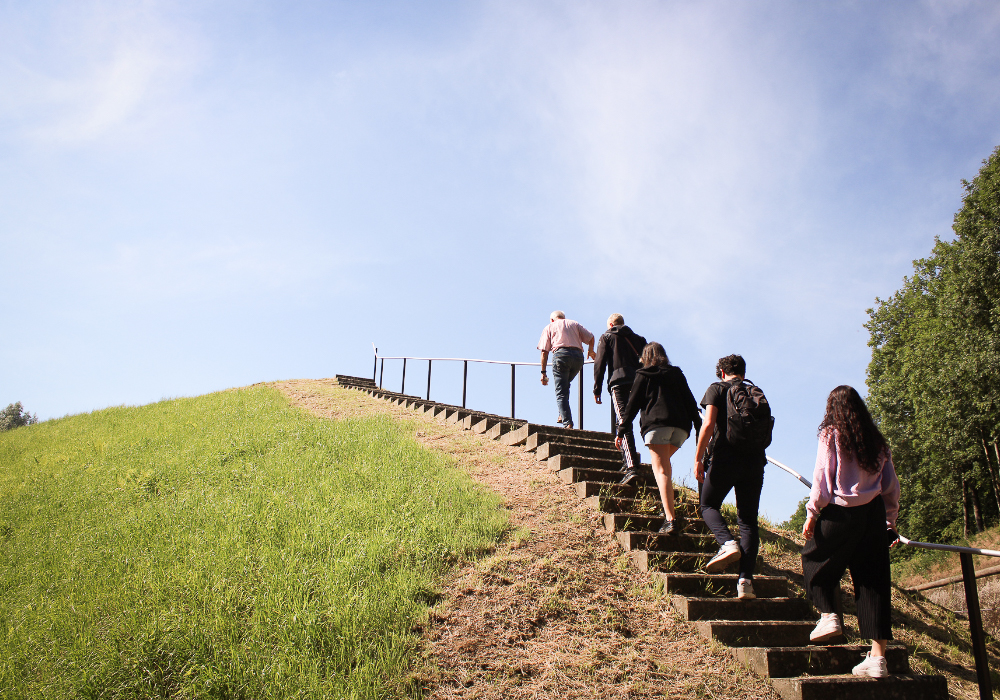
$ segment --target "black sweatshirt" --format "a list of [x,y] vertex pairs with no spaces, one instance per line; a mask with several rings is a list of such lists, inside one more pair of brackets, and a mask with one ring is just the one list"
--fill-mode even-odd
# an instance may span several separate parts
[[680,368],[672,365],[661,365],[648,368],[638,369],[629,399],[617,431],[619,436],[623,436],[627,429],[632,423],[636,414],[640,412],[640,434],[644,435],[655,428],[666,427],[677,427],[690,433],[693,424],[696,429],[700,430],[702,421],[698,410],[697,403]]
[[597,343],[596,356],[594,364],[594,396],[601,397],[602,385],[606,369],[608,372],[608,388],[620,384],[632,384],[637,370],[641,367],[639,359],[646,344],[645,338],[634,333],[628,326],[614,326],[602,335]]

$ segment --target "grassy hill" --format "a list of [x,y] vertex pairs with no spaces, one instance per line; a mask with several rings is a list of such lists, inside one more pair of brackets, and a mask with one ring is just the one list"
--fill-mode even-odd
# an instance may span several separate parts
[[135,408],[120,407],[46,422],[0,434],[0,693],[4,697],[214,697],[223,698],[342,697],[373,698],[395,693],[415,643],[411,630],[434,597],[447,564],[491,547],[506,525],[496,497],[477,486],[445,456],[421,448],[403,427],[382,416],[327,422],[292,407],[273,387],[257,386]]

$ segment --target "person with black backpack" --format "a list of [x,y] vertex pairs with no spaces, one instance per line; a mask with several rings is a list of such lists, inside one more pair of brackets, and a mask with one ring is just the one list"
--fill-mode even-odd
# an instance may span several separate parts
[[[721,571],[732,561],[739,559],[738,599],[754,599],[755,595],[752,583],[759,546],[758,513],[766,461],[765,450],[770,443],[774,421],[766,398],[760,389],[745,379],[746,364],[742,356],[733,354],[722,358],[717,363],[716,374],[721,381],[711,384],[700,403],[705,409],[704,424],[697,443],[694,469],[700,488],[700,504],[702,516],[720,545],[719,551],[704,567],[710,573]],[[740,542],[733,537],[720,511],[724,499],[735,489]]]
[[[594,403],[601,404],[602,385],[606,373],[609,393],[613,410],[611,416],[612,432],[616,431],[627,405],[637,370],[641,367],[640,354],[647,343],[644,337],[638,335],[626,325],[621,314],[615,313],[608,318],[607,325],[608,330],[598,339],[594,368]],[[637,475],[640,462],[633,432],[630,424],[620,448],[622,452],[624,479],[631,482]]]
[[662,535],[680,534],[680,523],[674,508],[671,457],[690,436],[692,425],[699,430],[701,420],[696,401],[680,368],[671,365],[661,343],[651,342],[644,347],[641,357],[642,368],[637,371],[630,397],[616,431],[616,446],[621,449],[625,433],[630,432],[635,415],[640,413],[640,432],[652,455],[652,466],[664,511],[665,520],[658,533]]

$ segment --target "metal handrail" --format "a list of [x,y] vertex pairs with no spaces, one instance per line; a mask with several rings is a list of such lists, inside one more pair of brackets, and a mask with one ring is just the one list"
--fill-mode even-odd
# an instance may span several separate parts
[[[454,361],[473,362],[495,364],[526,366],[540,366],[541,362],[532,362],[497,360],[491,360],[468,358],[425,357],[403,356],[383,356],[379,355],[378,358],[382,360],[401,360],[405,359],[423,361]],[[585,359],[585,364],[593,364],[594,360]]]
[[[993,700],[992,683],[989,670],[978,590],[976,582],[977,574],[973,566],[972,555],[1000,557],[1000,551],[977,548],[915,541],[898,534],[899,540],[902,544],[919,548],[954,552],[959,553],[972,643],[981,700]],[[813,485],[807,479],[793,469],[767,456],[767,461],[787,472],[810,489]]]
[[[428,361],[426,400],[430,400],[432,365],[433,361],[442,361],[463,362],[462,408],[466,407],[469,362],[488,364],[509,365],[511,369],[511,419],[516,417],[515,403],[516,389],[516,376],[515,371],[517,366],[541,366],[541,362],[506,361],[471,358],[426,357],[404,356],[379,356],[377,347],[372,343],[374,354],[373,383],[378,377],[378,386],[382,389],[382,381],[384,374],[384,360],[403,360],[400,393],[405,393],[406,367],[407,360]],[[584,390],[582,369],[579,376],[579,399],[578,408],[579,428],[583,429]],[[584,365],[593,364],[593,360],[585,358]],[[380,370],[378,364],[382,361]]]

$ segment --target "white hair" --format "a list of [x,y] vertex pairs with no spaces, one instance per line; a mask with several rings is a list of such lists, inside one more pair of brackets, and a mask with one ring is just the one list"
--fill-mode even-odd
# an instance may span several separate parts
[[560,310],[556,310],[551,313],[550,317],[550,321],[554,321],[557,319],[565,319],[566,317],[564,312]]

